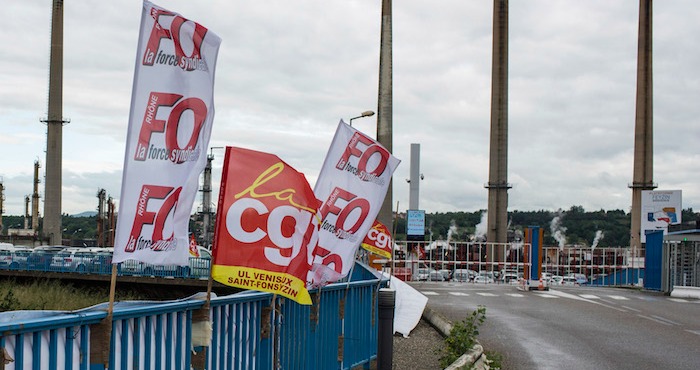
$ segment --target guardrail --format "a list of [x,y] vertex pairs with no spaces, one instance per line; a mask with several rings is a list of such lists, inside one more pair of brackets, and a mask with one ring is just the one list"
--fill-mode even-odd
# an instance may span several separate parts
[[[84,254],[77,256],[72,256],[60,253],[23,251],[17,252],[0,252],[0,270],[27,271],[52,272],[65,272],[85,274],[111,275],[112,263],[112,255],[107,253]],[[198,279],[208,279],[211,258],[190,257],[188,266],[156,266],[134,261],[121,262],[118,266],[118,276],[147,276]]]
[[[165,302],[115,302],[111,325],[107,320],[106,303],[83,310],[71,312],[49,311],[17,311],[0,313],[0,369],[215,369],[219,370],[275,368],[292,369],[349,369],[361,365],[368,367],[377,352],[377,290],[387,284],[364,265],[358,263],[349,282],[336,283],[311,292],[314,304],[307,307],[271,294],[248,291],[224,297],[212,297],[207,311],[204,300],[197,296],[182,300]],[[211,324],[210,339],[202,326],[202,322]],[[197,344],[203,339],[209,345],[204,347]],[[207,312],[209,320],[202,320]]]

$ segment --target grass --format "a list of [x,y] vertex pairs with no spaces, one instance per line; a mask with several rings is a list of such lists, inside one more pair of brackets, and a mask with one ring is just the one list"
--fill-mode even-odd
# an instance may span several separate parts
[[[84,308],[109,301],[109,293],[108,289],[78,287],[72,284],[57,280],[39,279],[28,282],[22,282],[11,279],[0,281],[0,311],[27,310],[55,310],[70,311]],[[116,291],[115,301],[147,299],[131,291]]]

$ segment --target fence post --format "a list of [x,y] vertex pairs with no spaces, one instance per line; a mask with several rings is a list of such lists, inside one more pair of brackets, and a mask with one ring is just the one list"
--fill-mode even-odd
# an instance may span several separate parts
[[392,369],[393,357],[393,336],[394,330],[393,325],[395,301],[395,290],[388,288],[383,288],[379,290],[378,303],[378,314],[379,318],[378,333],[377,370],[388,370]]

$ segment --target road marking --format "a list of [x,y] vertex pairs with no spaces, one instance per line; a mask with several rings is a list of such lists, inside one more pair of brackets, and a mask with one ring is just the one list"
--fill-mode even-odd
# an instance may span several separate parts
[[439,295],[439,293],[432,291],[422,291],[420,292],[424,295]]
[[640,314],[636,315],[641,318],[642,318],[659,323],[664,325],[671,326],[672,326],[672,324],[663,320],[660,320],[656,318],[642,315]]
[[608,297],[616,300],[629,300],[629,298],[623,296],[613,295],[608,295]]
[[523,294],[513,293],[506,293],[506,295],[513,297],[520,298],[524,297],[524,295]]
[[678,298],[668,298],[668,300],[675,302],[683,303],[687,303],[689,301],[684,299]]
[[680,325],[680,324],[673,321],[660,316],[655,315],[651,315],[651,317],[655,318],[662,321],[666,322],[673,325]]
[[685,330],[688,332],[698,335],[700,335],[700,330]]
[[620,306],[628,310],[635,312],[642,312],[642,311],[637,309],[626,306],[622,305],[624,306]]
[[539,297],[546,298],[559,298],[558,296],[547,294],[539,293],[541,294],[538,294]]
[[488,293],[478,292],[479,293],[475,293],[481,296],[490,297],[496,297],[497,295],[492,293]]
[[572,294],[557,290],[550,290],[549,293],[563,298],[567,298],[586,302],[602,306],[608,308],[616,310],[622,312],[628,312],[621,308],[616,307],[612,304],[605,304],[600,302],[604,300],[594,300],[588,299]]
[[581,294],[579,295],[581,298],[590,299],[599,299],[601,298],[595,295],[589,294]]
[[469,294],[468,293],[458,292],[449,292],[450,295],[459,296],[469,296]]

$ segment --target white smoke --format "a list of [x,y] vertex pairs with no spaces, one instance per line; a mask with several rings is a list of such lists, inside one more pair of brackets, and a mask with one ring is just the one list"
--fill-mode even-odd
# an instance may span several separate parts
[[593,241],[591,247],[591,249],[595,249],[597,246],[600,240],[604,238],[604,234],[601,230],[597,230]]
[[488,220],[487,211],[484,211],[481,215],[481,219],[479,223],[475,226],[475,232],[474,237],[475,241],[477,241],[482,240],[480,241],[486,240],[487,229],[488,225]]
[[514,250],[518,250],[521,249],[524,243],[524,238],[522,230],[518,229],[514,231],[514,240],[511,244],[511,248]]
[[447,243],[449,243],[452,237],[458,235],[457,228],[455,220],[451,220],[449,230],[448,228],[447,237]]
[[553,238],[558,242],[559,248],[563,250],[566,243],[566,238],[565,233],[568,228],[561,226],[561,220],[563,217],[563,212],[560,208],[555,216],[550,223],[550,230]]

